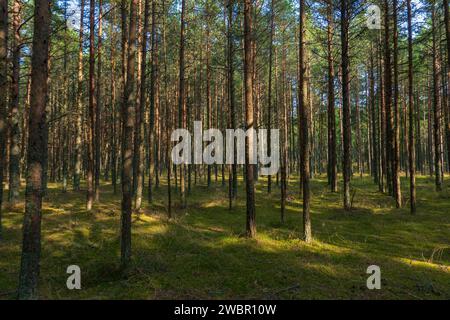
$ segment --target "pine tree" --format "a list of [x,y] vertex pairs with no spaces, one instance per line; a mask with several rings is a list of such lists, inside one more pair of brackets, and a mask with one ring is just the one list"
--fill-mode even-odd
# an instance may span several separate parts
[[38,282],[40,270],[41,235],[42,199],[44,191],[45,171],[44,172],[47,149],[46,132],[48,128],[46,117],[46,107],[48,84],[48,70],[51,14],[50,9],[50,2],[46,0],[35,0],[34,19],[34,27],[32,61],[31,78],[31,91],[27,164],[27,170],[25,204],[25,213],[23,223],[23,239],[18,294],[19,299],[38,299]]

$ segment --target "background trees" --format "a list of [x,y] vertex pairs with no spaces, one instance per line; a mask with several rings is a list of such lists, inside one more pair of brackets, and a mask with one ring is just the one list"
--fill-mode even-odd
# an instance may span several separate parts
[[[111,184],[115,193],[122,195],[122,263],[127,265],[131,258],[131,221],[133,208],[140,212],[162,205],[171,219],[180,211],[188,212],[190,195],[206,185],[209,191],[227,194],[230,212],[240,211],[239,199],[246,201],[247,235],[255,238],[258,202],[257,186],[265,185],[268,193],[280,193],[280,207],[284,223],[291,205],[302,206],[304,229],[302,236],[308,243],[312,240],[311,201],[316,196],[310,189],[310,181],[326,176],[331,193],[341,192],[346,210],[352,210],[359,190],[351,188],[351,181],[370,174],[382,193],[388,193],[398,209],[410,201],[412,213],[417,212],[415,180],[418,173],[434,176],[437,191],[445,190],[445,179],[450,167],[450,99],[448,95],[450,72],[450,35],[448,1],[375,1],[381,10],[382,29],[368,29],[366,12],[369,2],[360,0],[289,1],[285,0],[247,1],[186,0],[178,1],[156,0],[53,1],[51,18],[41,1],[2,0],[0,21],[0,197],[2,201],[3,182],[8,182],[8,208],[20,202],[20,176],[27,178],[27,185],[22,286],[25,297],[33,295],[34,282],[27,277],[36,270],[39,207],[49,181],[67,191],[67,176],[73,176],[73,191],[86,193],[86,208],[94,213],[97,207],[107,204],[100,197],[100,191]],[[259,167],[251,165],[203,165],[173,166],[170,157],[172,146],[170,135],[174,128],[193,129],[193,121],[203,121],[205,127],[232,128],[279,128],[282,132],[282,169],[276,177],[259,177]],[[402,181],[409,176],[410,195],[401,193]],[[160,183],[168,186],[163,198],[156,197]],[[142,203],[143,190],[147,190],[148,205]],[[36,25],[40,18],[53,27]],[[247,140],[247,160],[252,142]],[[44,15],[35,18],[33,12],[37,10]],[[172,194],[181,200],[172,204]],[[238,192],[245,185],[245,195]]]

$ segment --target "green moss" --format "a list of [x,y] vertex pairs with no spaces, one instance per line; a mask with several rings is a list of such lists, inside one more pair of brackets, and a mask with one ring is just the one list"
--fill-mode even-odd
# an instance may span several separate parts
[[[155,204],[144,208],[143,213],[133,217],[133,267],[125,274],[119,271],[120,196],[113,196],[111,186],[102,185],[101,200],[92,213],[85,213],[84,193],[62,193],[52,184],[45,204],[42,227],[42,253],[40,294],[42,299],[229,299],[233,298],[260,299],[450,299],[450,200],[448,187],[442,194],[435,193],[432,180],[424,177],[418,179],[418,211],[416,216],[411,216],[407,208],[396,210],[392,198],[379,193],[368,177],[358,178],[353,181],[355,209],[349,213],[342,210],[341,194],[328,193],[325,179],[314,179],[312,210],[314,241],[310,246],[300,240],[302,221],[298,185],[295,179],[291,179],[286,224],[280,224],[279,191],[276,187],[271,195],[267,195],[264,178],[258,182],[257,199],[258,238],[251,241],[242,237],[245,226],[245,194],[241,185],[240,197],[234,210],[228,211],[227,190],[217,185],[208,190],[205,186],[194,187],[189,198],[189,207],[185,210],[176,209],[176,219],[169,222],[166,218],[165,185],[156,191]],[[13,298],[18,279],[23,205],[13,211],[4,210],[4,239],[0,244],[0,299]],[[82,291],[70,291],[66,289],[66,267],[73,264],[80,265],[82,272]],[[382,271],[382,291],[369,291],[366,287],[366,268],[374,264],[380,266]],[[176,205],[178,196],[174,189],[174,200]],[[408,186],[405,178],[404,189]]]

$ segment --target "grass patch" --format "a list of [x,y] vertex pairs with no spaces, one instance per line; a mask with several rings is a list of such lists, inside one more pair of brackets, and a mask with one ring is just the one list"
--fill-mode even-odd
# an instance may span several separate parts
[[[341,195],[328,192],[325,178],[314,179],[312,186],[312,215],[314,242],[308,246],[300,240],[302,221],[297,180],[291,179],[286,223],[280,224],[279,189],[275,188],[271,195],[267,195],[264,178],[257,183],[257,214],[258,236],[256,240],[249,240],[241,237],[245,227],[245,195],[241,181],[240,197],[233,211],[228,210],[227,189],[221,187],[219,182],[209,190],[203,185],[195,186],[188,199],[189,207],[185,210],[176,209],[176,218],[171,221],[166,220],[165,185],[155,191],[155,203],[144,207],[141,215],[133,215],[133,266],[125,275],[119,271],[120,196],[115,196],[107,183],[102,184],[100,204],[96,204],[92,213],[85,212],[85,192],[70,192],[62,194],[58,185],[50,184],[43,211],[40,297],[46,299],[450,299],[450,191],[448,187],[440,194],[435,193],[432,179],[425,177],[418,178],[418,214],[411,217],[407,208],[396,210],[393,199],[380,193],[368,177],[355,177],[353,187],[356,192],[354,200],[355,209],[349,213],[343,211]],[[14,298],[20,265],[21,235],[23,208],[23,203],[13,210],[6,209],[4,213],[4,239],[0,243],[0,299]],[[66,268],[73,264],[80,265],[82,272],[82,291],[69,291],[66,287]],[[380,266],[382,271],[382,291],[369,291],[366,287],[366,268],[374,264]],[[174,189],[174,204],[178,203],[178,195]],[[407,190],[406,178],[403,189]]]

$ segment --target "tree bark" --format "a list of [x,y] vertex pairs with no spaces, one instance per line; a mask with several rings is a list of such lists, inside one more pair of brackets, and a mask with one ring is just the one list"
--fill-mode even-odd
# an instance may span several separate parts
[[[271,0],[270,27],[270,32],[269,55],[269,68],[268,91],[268,117],[267,115],[268,123],[268,141],[267,145],[269,155],[271,152],[271,134],[270,134],[272,127],[272,88],[273,58],[273,49],[274,45],[273,45],[275,33],[275,0]],[[268,177],[268,193],[270,194],[272,190],[272,177],[270,174]]]
[[100,181],[101,159],[101,145],[102,141],[101,137],[102,129],[102,110],[103,108],[102,101],[102,35],[103,9],[102,0],[98,0],[99,14],[98,23],[97,50],[97,73],[96,82],[97,80],[96,89],[95,116],[94,141],[95,151],[94,149],[95,159],[94,161],[95,165],[94,169],[95,181],[95,201],[99,202],[100,198]]
[[97,106],[95,91],[95,0],[90,0],[90,18],[89,59],[89,123],[87,133],[88,165],[87,163],[87,211],[91,211],[93,206],[95,189],[94,181],[95,169],[95,118]]
[[440,96],[440,78],[441,68],[439,64],[438,49],[437,29],[436,22],[436,10],[434,2],[432,5],[432,34],[433,50],[432,54],[433,58],[433,108],[434,124],[433,128],[434,144],[434,159],[435,177],[436,189],[438,192],[442,191],[442,182],[443,184],[442,170],[441,141],[441,128],[442,112]]
[[157,90],[158,62],[157,49],[158,46],[156,36],[156,4],[153,0],[152,7],[152,26],[151,37],[152,55],[150,93],[150,112],[149,143],[149,157],[150,167],[148,187],[148,201],[151,203],[153,200],[153,177],[155,174],[155,167],[154,165],[155,161],[154,142],[153,144],[155,133],[155,114],[157,99],[156,100]]
[[123,117],[123,135],[122,142],[123,146],[122,173],[122,202],[121,206],[122,210],[121,227],[121,263],[123,268],[127,267],[131,260],[131,227],[132,205],[132,196],[133,192],[132,188],[133,172],[133,135],[135,123],[135,106],[136,102],[135,73],[135,67],[137,51],[136,40],[137,8],[138,0],[132,0],[130,6],[130,13],[128,43],[127,74],[124,96]]
[[[443,0],[444,12],[444,19],[446,39],[447,59],[447,95],[450,93],[450,36],[450,21],[449,4],[448,0]],[[448,161],[448,165],[450,169],[450,97],[447,96],[447,105],[446,105],[448,117],[446,125],[447,130],[447,143]]]
[[76,192],[80,190],[80,185],[82,165],[82,133],[83,128],[82,124],[83,112],[83,42],[84,22],[84,18],[85,0],[81,0],[81,11],[80,15],[79,36],[78,66],[77,92],[76,101],[75,137],[74,155],[75,163],[74,167],[73,184],[73,188]]
[[303,238],[306,243],[312,242],[312,236],[310,212],[310,158],[309,115],[309,105],[307,99],[307,78],[306,80],[307,70],[305,52],[306,42],[305,38],[306,28],[306,15],[305,0],[300,0],[299,42],[299,89],[299,128],[301,145],[300,146],[300,161],[302,188],[303,204]]
[[341,36],[342,46],[341,50],[342,58],[342,85],[343,107],[343,134],[344,156],[343,166],[344,186],[344,206],[345,210],[351,210],[350,179],[351,181],[351,141],[352,143],[350,116],[351,118],[350,102],[349,55],[349,39],[348,35],[349,31],[348,0],[341,0]]
[[413,41],[412,18],[411,0],[407,0],[408,40],[408,96],[409,118],[409,162],[410,184],[410,206],[411,214],[416,214],[416,159],[415,140],[414,129],[416,121],[415,120],[414,99],[414,95],[413,60]]
[[[144,22],[142,31],[141,48],[141,66],[140,93],[138,106],[139,108],[136,112],[136,127],[135,148],[138,150],[135,150],[136,164],[135,169],[137,169],[136,179],[135,210],[140,211],[142,204],[143,185],[144,177],[144,118],[147,95],[147,71],[146,73],[147,65],[147,35],[149,27],[149,15],[150,5],[149,0],[144,0]],[[152,15],[155,15],[155,0],[153,0]],[[152,32],[155,27],[155,22],[152,18]],[[153,57],[152,61],[154,61]]]
[[377,119],[379,119],[378,114],[376,111],[375,94],[375,82],[374,67],[375,69],[373,53],[374,55],[373,46],[371,43],[370,67],[369,68],[369,92],[370,106],[372,118],[372,138],[373,154],[372,171],[374,178],[374,182],[378,184],[380,183],[379,169],[380,165],[379,156],[380,146],[378,138],[378,123]]
[[[282,85],[281,92],[281,121],[282,125],[281,130],[281,193],[281,222],[284,223],[285,221],[286,206],[287,196],[288,179],[287,175],[288,147],[288,123],[286,93],[286,88],[287,76],[286,72],[287,64],[287,52],[285,35],[283,32],[282,51],[282,68],[281,81]],[[281,28],[284,29],[284,26]]]
[[46,0],[36,0],[34,12],[34,26],[31,81],[31,96],[29,128],[25,206],[25,212],[23,224],[23,241],[18,293],[19,299],[38,299],[38,283],[40,268],[41,234],[42,199],[44,191],[45,171],[45,161],[47,150],[47,137],[46,105],[48,85],[48,66],[51,16],[50,9],[50,2]]
[[394,97],[393,105],[394,113],[394,142],[393,165],[393,186],[394,196],[396,203],[396,208],[402,208],[402,195],[401,191],[400,170],[400,123],[399,100],[399,86],[398,53],[398,34],[397,17],[398,7],[397,0],[393,0],[393,24],[394,28],[393,32],[394,42]]
[[167,172],[167,207],[168,218],[171,219],[172,217],[172,186],[171,182],[172,176],[172,163],[170,155],[170,149],[169,147],[171,144],[170,136],[171,132],[170,132],[172,124],[171,115],[173,114],[170,109],[169,94],[168,88],[169,88],[167,73],[167,50],[166,33],[165,4],[165,0],[162,1],[163,23],[162,29],[163,43],[163,56],[164,60],[163,63],[165,76],[164,79],[164,89],[165,99],[164,99],[166,114],[166,118],[165,122],[166,126],[166,150]]
[[333,54],[333,34],[334,30],[333,7],[333,0],[328,0],[327,11],[328,26],[327,27],[327,44],[328,66],[328,164],[329,184],[332,192],[337,192],[338,187],[337,174],[337,161],[336,138],[336,125],[335,104],[334,75],[335,77]]
[[[254,113],[253,98],[254,94],[253,89],[253,71],[254,67],[253,52],[253,43],[254,39],[253,28],[253,20],[252,16],[253,12],[253,7],[252,0],[245,0],[244,5],[244,70],[245,104],[245,117],[246,129],[250,130],[254,129]],[[252,238],[256,237],[256,219],[255,198],[254,175],[255,165],[250,163],[252,149],[255,142],[255,137],[249,136],[246,140],[245,146],[246,150],[246,164],[245,168],[246,178],[246,210],[247,222],[246,227],[247,233],[247,237]]]
[[[234,76],[234,61],[233,57],[234,53],[233,26],[233,16],[234,0],[229,0],[228,5],[228,15],[227,38],[228,49],[227,54],[227,63],[228,71],[227,69],[228,78],[227,76],[228,92],[228,99],[230,114],[231,129],[236,129],[237,124],[236,113],[235,97]],[[237,159],[236,146],[233,151],[234,151],[234,163],[231,165],[229,205],[230,211],[233,205],[233,202],[237,197],[238,180],[237,179]]]
[[12,78],[10,89],[10,133],[9,172],[9,202],[12,207],[16,205],[19,197],[20,179],[20,128],[19,91],[20,69],[21,45],[21,37],[20,32],[22,4],[19,0],[15,0],[13,6],[12,27],[13,31],[12,44]]
[[[181,16],[180,43],[179,58],[179,95],[178,99],[179,115],[179,127],[185,129],[186,127],[186,110],[185,75],[185,29],[186,1],[182,0],[181,11],[182,9]],[[186,209],[186,184],[185,180],[186,176],[186,165],[182,164],[180,167],[180,180],[181,202],[181,207]]]
[[385,119],[386,123],[386,172],[389,194],[394,195],[393,173],[394,169],[394,156],[395,150],[394,143],[395,145],[394,136],[394,117],[392,107],[392,72],[391,59],[390,36],[390,18],[389,20],[390,13],[388,0],[385,0],[385,24],[384,41],[385,57],[384,61],[385,65],[384,71],[385,75],[385,103],[384,101],[386,113]]
[[0,0],[0,241],[2,238],[2,213],[3,195],[4,165],[5,167],[6,147],[5,149],[7,139],[6,135],[7,129],[7,83],[8,85],[7,76],[7,56],[8,34],[8,0]]

